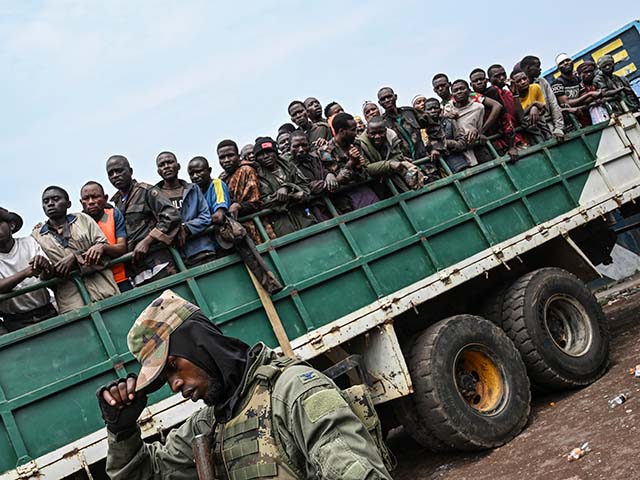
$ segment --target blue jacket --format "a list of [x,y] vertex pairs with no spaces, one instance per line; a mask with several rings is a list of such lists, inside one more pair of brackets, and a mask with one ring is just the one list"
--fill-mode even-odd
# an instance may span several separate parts
[[[181,255],[186,259],[202,252],[215,252],[215,244],[210,234],[202,234],[207,228],[211,226],[211,214],[206,200],[198,186],[183,180],[179,180],[184,189],[183,194],[183,200],[180,212],[182,223],[186,226],[189,231],[190,235],[185,245],[181,250]],[[160,189],[161,182],[157,185]]]

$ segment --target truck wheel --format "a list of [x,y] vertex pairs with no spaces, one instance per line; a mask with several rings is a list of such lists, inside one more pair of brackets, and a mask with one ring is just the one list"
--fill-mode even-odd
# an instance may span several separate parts
[[603,312],[593,295],[579,279],[567,271],[557,268],[543,268],[529,273],[516,281],[506,293],[503,306],[503,328],[519,350],[526,365],[532,382],[541,389],[560,389],[573,388],[590,384],[604,373],[608,364],[609,348],[609,331]]
[[498,326],[502,326],[502,319],[503,307],[505,295],[509,286],[508,284],[499,286],[492,292],[488,296],[480,305],[479,310],[479,316],[480,316],[491,321]]
[[500,446],[515,437],[526,424],[529,413],[530,389],[525,367],[516,348],[502,330],[487,320],[473,315],[457,315],[441,321],[431,326],[417,338],[407,357],[415,394],[396,403],[397,415],[410,435],[419,443],[434,450],[459,450],[474,451]]

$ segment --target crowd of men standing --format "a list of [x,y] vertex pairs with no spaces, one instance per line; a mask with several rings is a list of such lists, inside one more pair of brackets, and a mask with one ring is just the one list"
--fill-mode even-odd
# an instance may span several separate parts
[[[541,76],[540,59],[526,55],[509,73],[499,64],[472,70],[468,78],[451,81],[443,72],[434,76],[431,85],[438,98],[417,95],[410,106],[397,106],[397,94],[389,86],[379,89],[376,102],[364,102],[362,117],[347,114],[336,101],[323,107],[316,97],[292,101],[287,108],[291,121],[279,127],[275,140],[266,135],[241,148],[230,138],[217,143],[216,153],[223,174],[212,179],[212,167],[204,156],[193,157],[186,166],[190,182],[180,177],[181,166],[175,154],[166,150],[157,155],[156,166],[161,180],[154,185],[137,181],[127,157],[113,154],[106,162],[106,173],[116,192],[110,200],[101,184],[88,181],[79,192],[83,212],[70,213],[70,194],[61,186],[49,186],[42,192],[42,207],[47,219],[27,237],[14,237],[24,224],[20,216],[0,207],[0,294],[33,285],[39,281],[56,277],[63,279],[52,287],[55,302],[44,287],[0,302],[0,335],[82,307],[86,302],[70,275],[79,270],[91,301],[97,301],[177,272],[176,260],[189,267],[206,263],[235,248],[269,293],[282,288],[255,250],[255,244],[299,230],[333,216],[370,205],[394,193],[420,188],[426,183],[493,159],[495,154],[517,159],[519,150],[554,137],[560,139],[572,129],[607,120],[611,114],[640,110],[640,102],[625,78],[614,75],[614,59],[606,54],[595,63],[585,60],[575,71],[573,59],[562,53],[555,58],[561,75],[550,84]],[[264,209],[270,209],[259,221],[235,221]],[[130,261],[107,267],[108,261],[131,251]],[[168,248],[171,244],[179,248],[180,259],[174,258]]]

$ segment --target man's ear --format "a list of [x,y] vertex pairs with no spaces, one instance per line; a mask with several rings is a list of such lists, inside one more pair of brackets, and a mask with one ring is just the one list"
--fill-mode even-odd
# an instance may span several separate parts
[[66,208],[68,209],[71,208],[72,204],[71,200],[70,202],[69,200],[66,204]]
[[105,193],[104,195],[105,201],[105,202],[108,201],[109,197],[109,195]]
[[17,224],[15,223],[17,222],[8,222],[10,226],[11,232],[14,233],[16,229]]

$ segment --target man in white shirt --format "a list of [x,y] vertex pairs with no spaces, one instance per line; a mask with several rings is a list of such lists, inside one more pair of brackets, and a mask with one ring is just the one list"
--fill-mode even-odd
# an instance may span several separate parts
[[[14,238],[13,235],[19,231],[23,224],[22,218],[17,214],[0,207],[0,294],[8,293],[15,289],[20,289],[38,283],[40,273],[50,274],[52,268],[50,263],[43,251],[33,237]],[[12,298],[0,301],[0,335],[38,322],[56,315],[56,310],[52,304],[50,294],[44,287]]]

